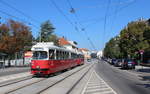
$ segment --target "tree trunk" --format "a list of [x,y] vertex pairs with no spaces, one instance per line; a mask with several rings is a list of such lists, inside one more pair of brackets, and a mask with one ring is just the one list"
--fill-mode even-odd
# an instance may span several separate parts
[[24,67],[25,60],[24,56],[24,52],[22,53],[23,55],[22,54],[23,58],[23,65]]
[[11,67],[11,55],[9,55],[8,58],[8,67]]
[[10,63],[11,59],[9,57],[8,63],[8,67],[11,67],[11,61]]

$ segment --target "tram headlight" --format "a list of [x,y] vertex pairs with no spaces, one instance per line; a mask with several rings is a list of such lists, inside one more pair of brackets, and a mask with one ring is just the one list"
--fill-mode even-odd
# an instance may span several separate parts
[[31,66],[34,66],[34,63],[31,63]]
[[35,67],[39,69],[40,67],[41,66],[37,66]]

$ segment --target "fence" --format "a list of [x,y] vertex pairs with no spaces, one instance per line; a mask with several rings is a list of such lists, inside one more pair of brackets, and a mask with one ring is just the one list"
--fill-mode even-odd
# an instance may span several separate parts
[[[31,58],[24,58],[24,60],[22,59],[10,60],[11,67],[12,66],[29,66],[31,61]],[[5,60],[5,61],[0,62],[0,67],[5,67],[9,66],[9,60]]]

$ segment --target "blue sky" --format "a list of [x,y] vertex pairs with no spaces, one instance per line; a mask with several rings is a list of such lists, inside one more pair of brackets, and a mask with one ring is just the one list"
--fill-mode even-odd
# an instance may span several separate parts
[[[0,21],[3,22],[7,21],[7,19],[12,19],[23,22],[31,27],[33,35],[36,37],[39,33],[39,28],[41,23],[49,19],[56,29],[55,32],[59,37],[64,36],[69,40],[73,40],[77,42],[78,42],[78,46],[81,48],[87,48],[91,50],[94,50],[94,48],[91,44],[87,39],[89,37],[92,42],[97,50],[101,50],[104,48],[104,44],[111,38],[119,34],[120,30],[124,28],[128,23],[129,22],[136,20],[142,17],[142,18],[146,19],[150,18],[150,0],[110,0],[109,8],[107,12],[106,21],[106,28],[104,33],[104,24],[105,18],[108,2],[108,0],[69,0],[72,6],[75,10],[75,13],[71,13],[69,12],[71,7],[69,4],[68,0],[53,0],[56,4],[72,23],[73,25],[70,24],[63,15],[59,12],[51,1],[52,0],[0,0],[0,14],[1,18]],[[30,18],[27,17],[21,14],[15,10],[7,6],[6,4],[7,3],[8,4],[12,6],[30,17]],[[1,12],[1,11],[5,12],[11,15],[15,16],[21,19],[17,19],[11,16],[9,16]],[[80,30],[78,31],[74,30],[76,26]],[[81,27],[82,28],[86,29],[83,31],[81,31]],[[7,2],[5,3],[1,3],[3,2],[1,1]],[[32,25],[28,23],[32,23],[34,25]]]

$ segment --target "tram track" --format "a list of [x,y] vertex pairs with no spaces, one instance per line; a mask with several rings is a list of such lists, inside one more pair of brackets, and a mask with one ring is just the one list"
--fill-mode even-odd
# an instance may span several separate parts
[[[83,69],[76,71],[76,72],[69,75],[63,79],[61,79],[61,80],[57,82],[42,90],[35,94],[48,94],[43,92],[45,92],[45,91],[58,84],[64,81],[64,80],[68,80],[66,79],[68,78],[75,74],[76,73],[82,71],[80,70],[84,70]],[[90,70],[93,66],[92,64],[90,67],[89,65],[89,67],[85,73],[79,78],[81,79],[79,79],[75,82],[76,83],[72,85],[70,89],[66,92],[66,94],[70,94],[70,93],[74,88],[80,81],[84,76],[85,78],[85,76]],[[84,69],[86,70],[85,67]]]
[[[8,89],[10,88],[4,90],[7,90],[3,92],[4,91],[0,92],[0,94],[8,94],[12,92],[16,91],[20,89],[31,85],[42,81],[48,78],[43,78],[39,79],[41,78],[34,80],[33,79],[32,77],[31,79],[26,80],[28,79],[24,80],[25,83],[25,81],[33,80],[34,81],[29,81],[31,82],[20,86],[15,85],[18,87],[16,87]],[[7,85],[1,88],[12,86],[10,85],[13,85],[23,82],[24,81],[19,81],[21,82],[14,83],[9,85]],[[1,90],[0,89],[0,91],[1,91]]]
[[[44,91],[51,87],[52,87],[66,79],[72,75],[84,69],[90,65],[86,65],[82,67],[81,67],[75,71],[71,73],[71,71],[67,71],[69,72],[65,74],[66,73],[62,74],[63,76],[62,77],[64,78],[57,80],[56,79],[60,77],[55,76],[57,77],[56,78],[55,80],[55,77],[45,78],[44,80],[44,78],[39,81],[33,82],[30,83],[22,86],[20,86],[14,89],[12,89],[7,92],[3,93],[4,94],[19,94],[16,92],[25,88],[31,89],[29,87],[33,86],[31,85],[39,86],[40,84],[41,83],[45,81],[45,83],[48,82],[52,81],[53,79],[54,83],[48,84],[49,85],[40,90],[37,90],[37,92],[33,92],[32,94],[40,94]],[[27,92],[25,93],[18,93],[21,94],[29,94]],[[61,78],[61,75],[57,75],[60,76]],[[28,91],[30,90],[25,90]],[[1,91],[0,93],[1,94]]]
[[70,94],[70,93],[77,85],[85,76],[86,74],[87,76],[87,74],[91,69],[93,66],[92,64],[92,67],[91,67],[83,74],[81,78],[77,80],[75,84],[68,90],[66,94]]
[[0,82],[0,87],[2,87],[6,86],[20,82],[27,80],[32,79],[32,75],[29,76],[20,78],[14,79],[16,80],[11,80],[5,81],[1,83]]

